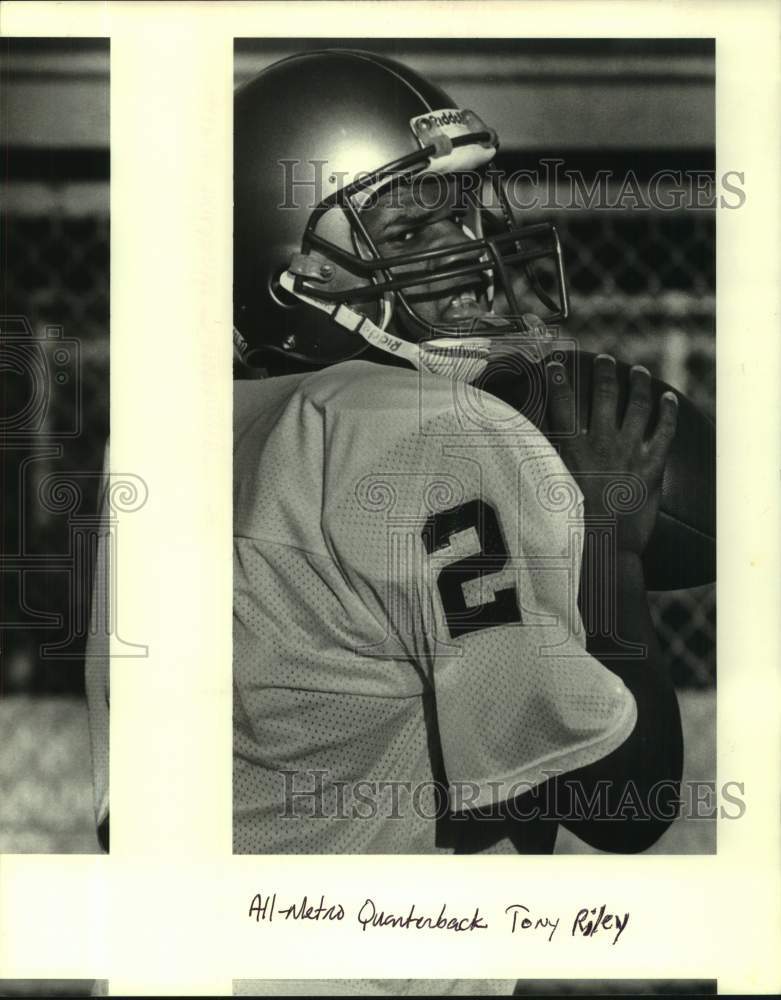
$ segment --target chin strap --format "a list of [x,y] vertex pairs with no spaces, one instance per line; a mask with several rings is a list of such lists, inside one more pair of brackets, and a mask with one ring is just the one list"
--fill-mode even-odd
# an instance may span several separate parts
[[359,335],[371,345],[395,357],[402,357],[418,370],[464,382],[472,382],[481,374],[487,365],[491,344],[491,337],[444,337],[418,343],[411,343],[381,328],[365,316],[343,304],[334,304],[300,292],[295,287],[295,276],[286,270],[279,277],[281,287],[301,301],[329,315],[332,320],[348,331]]

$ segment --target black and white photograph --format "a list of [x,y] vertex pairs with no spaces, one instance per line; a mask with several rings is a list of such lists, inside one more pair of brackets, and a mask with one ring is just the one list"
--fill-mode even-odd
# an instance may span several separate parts
[[715,853],[716,812],[743,809],[738,789],[716,785],[716,211],[741,208],[741,177],[715,173],[715,40],[704,38],[394,38],[236,39],[234,126],[234,703],[233,843],[236,854],[388,854]]
[[465,980],[455,985],[443,980],[312,980],[293,979],[276,981],[248,980],[235,980],[233,996],[490,996],[504,996],[509,995],[542,998],[548,997],[585,995],[638,996],[662,995],[683,996],[717,996],[716,982],[708,980],[607,980]]
[[[2,498],[3,520],[0,560],[0,729],[0,850],[5,853],[96,853],[107,848],[108,716],[107,665],[108,624],[92,594],[104,589],[107,561],[99,581],[94,576],[97,549],[103,552],[114,527],[99,512],[109,420],[109,47],[108,38],[0,38],[0,150],[3,166],[0,188],[0,355]],[[89,722],[85,694],[92,696]]]
[[781,481],[778,477],[781,277],[779,228],[781,8],[769,0],[638,0],[327,0],[0,2],[0,996],[775,996],[781,986],[779,898]]
[[0,997],[32,998],[37,997],[74,997],[84,998],[108,995],[108,985],[106,981],[97,980],[55,979],[0,979]]

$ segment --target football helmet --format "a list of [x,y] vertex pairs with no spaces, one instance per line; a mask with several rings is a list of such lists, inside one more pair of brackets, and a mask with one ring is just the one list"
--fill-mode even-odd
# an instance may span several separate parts
[[[499,143],[496,133],[471,110],[460,108],[441,89],[395,61],[362,51],[326,50],[292,56],[267,68],[236,91],[234,126],[234,339],[245,361],[258,364],[257,354],[268,351],[319,367],[360,356],[371,344],[421,367],[437,369],[436,358],[472,349],[482,358],[492,337],[528,331],[529,295],[533,293],[535,313],[543,303],[545,323],[567,317],[567,299],[560,245],[553,225],[517,226],[502,174],[493,163]],[[457,204],[458,240],[401,252],[386,253],[365,223],[369,207],[431,179]],[[470,322],[431,323],[415,305],[435,282],[458,289],[480,288],[481,315],[467,309]]]

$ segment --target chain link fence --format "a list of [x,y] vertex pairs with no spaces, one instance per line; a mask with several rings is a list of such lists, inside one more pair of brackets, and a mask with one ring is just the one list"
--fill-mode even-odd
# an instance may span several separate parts
[[563,212],[551,217],[561,234],[571,295],[572,316],[566,327],[588,350],[608,351],[628,362],[646,364],[655,374],[674,385],[713,419],[715,415],[715,214],[701,210],[651,211],[618,214],[608,211]]
[[[715,215],[711,211],[683,209],[671,212],[566,211],[549,216],[558,228],[563,247],[571,295],[572,318],[567,322],[567,333],[577,339],[586,350],[610,352],[623,361],[643,364],[692,400],[705,413],[715,420],[716,404],[715,331]],[[690,590],[652,594],[652,615],[678,685],[701,688],[716,684],[716,614],[715,585]]]
[[[647,211],[640,213],[577,210],[545,214],[557,226],[564,251],[573,310],[565,330],[589,350],[608,351],[627,362],[641,363],[690,397],[706,414],[715,417],[715,220],[713,212],[685,210],[670,212]],[[3,312],[27,314],[37,335],[52,323],[81,343],[82,433],[67,442],[58,467],[100,471],[108,425],[108,295],[109,219],[103,210],[75,213],[62,207],[42,213],[7,213],[4,231]],[[715,682],[715,586],[695,590],[652,595],[654,619],[680,685],[703,687]],[[37,685],[48,691],[79,683],[76,678],[63,678],[68,669],[46,663],[33,656],[42,635],[8,635],[19,686]],[[63,551],[68,534],[64,518],[37,512],[35,545],[42,551]],[[71,419],[72,396],[54,385],[46,429],[54,441],[58,430]],[[32,606],[58,589],[56,580],[31,577],[28,601]],[[18,653],[20,645],[30,646],[24,656],[35,661],[33,673],[24,684]],[[5,601],[13,596],[12,588],[5,587]],[[3,621],[14,612],[6,606]],[[14,683],[13,669],[5,682]]]
[[[3,188],[5,206],[0,231],[0,315],[7,346],[0,376],[4,405],[2,464],[4,514],[3,555],[21,555],[21,570],[5,565],[0,588],[4,690],[57,694],[80,693],[83,688],[83,637],[76,636],[67,659],[53,659],[41,654],[45,646],[67,640],[72,621],[84,621],[89,588],[74,587],[71,575],[46,567],[46,558],[67,556],[71,539],[69,515],[45,509],[37,487],[48,473],[100,473],[109,420],[109,227],[107,186],[95,186],[84,199],[83,185],[7,185]],[[87,482],[80,513],[94,509],[96,481]]]
[[[109,418],[109,226],[107,185],[8,183],[2,186],[3,210],[0,228],[0,334],[7,339],[0,366],[0,390],[4,402],[0,455],[3,504],[2,555],[9,558],[0,577],[2,663],[0,729],[7,735],[0,749],[0,850],[19,853],[92,853],[98,850],[94,826],[86,706],[83,699],[83,636],[76,635],[65,659],[44,656],[44,648],[70,638],[71,622],[84,620],[90,588],[74,585],[74,575],[53,568],[67,560],[72,537],[70,515],[45,508],[37,488],[47,474],[77,473],[85,483],[82,511],[93,511],[96,505],[95,486],[80,474],[101,471]],[[35,983],[18,982],[1,995],[37,995]],[[37,395],[33,375],[35,359],[44,361],[43,392]],[[12,569],[13,555],[22,553],[20,573]],[[60,995],[85,995],[70,991],[66,983]],[[25,410],[33,396],[40,405]]]

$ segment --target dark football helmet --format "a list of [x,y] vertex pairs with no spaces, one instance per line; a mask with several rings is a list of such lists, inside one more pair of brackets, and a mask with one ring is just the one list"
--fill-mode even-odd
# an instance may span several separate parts
[[[499,142],[495,132],[472,111],[460,108],[441,89],[394,61],[365,52],[330,50],[297,55],[272,65],[236,91],[234,130],[234,337],[246,362],[267,350],[320,367],[356,357],[371,344],[420,366],[436,355],[502,335],[529,331],[524,316],[530,293],[546,324],[567,317],[567,299],[559,242],[555,229],[547,224],[517,226],[501,172],[492,164]],[[450,197],[458,200],[459,241],[413,252],[382,253],[364,222],[367,205],[426,178],[442,180]],[[464,329],[464,323],[431,326],[415,307],[416,294],[436,280],[477,284],[488,307]]]

